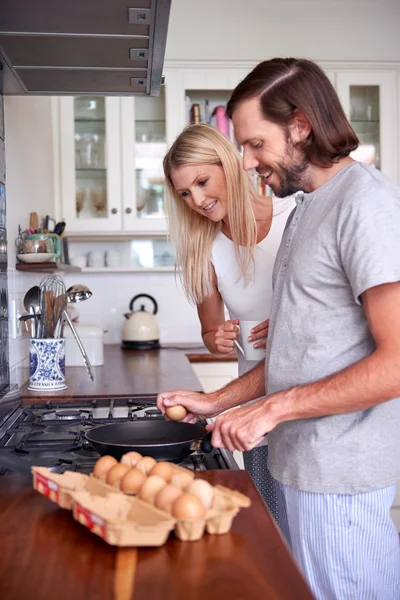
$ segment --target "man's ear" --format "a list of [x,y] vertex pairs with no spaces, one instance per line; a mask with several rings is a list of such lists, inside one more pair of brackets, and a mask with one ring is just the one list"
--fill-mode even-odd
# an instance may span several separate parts
[[289,129],[291,134],[292,141],[296,144],[301,143],[305,141],[309,135],[311,131],[311,127],[309,122],[302,111],[296,108],[293,113],[292,119],[289,125]]

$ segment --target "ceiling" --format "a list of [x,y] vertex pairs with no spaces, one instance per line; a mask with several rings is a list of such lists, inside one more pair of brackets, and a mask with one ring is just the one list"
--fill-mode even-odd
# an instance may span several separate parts
[[0,90],[5,94],[65,95],[84,94],[119,95],[158,95],[161,83],[171,0],[1,0],[0,29],[0,60],[2,67],[0,82]]

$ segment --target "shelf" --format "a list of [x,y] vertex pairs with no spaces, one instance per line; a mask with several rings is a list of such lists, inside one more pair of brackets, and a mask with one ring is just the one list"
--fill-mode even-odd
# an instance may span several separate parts
[[364,120],[358,119],[351,119],[350,123],[361,123],[365,124],[366,123],[370,124],[372,123],[379,124],[380,122],[380,120],[363,119]]
[[105,123],[105,118],[98,118],[94,119],[86,118],[75,118],[74,121],[76,122],[80,122],[89,123],[96,122]]
[[60,263],[49,262],[45,263],[16,263],[16,271],[33,272],[44,272],[48,273],[57,272],[81,272],[81,268],[76,266]]
[[86,267],[81,269],[81,273],[90,273],[88,274],[97,273],[101,274],[120,273],[138,273],[171,272],[175,271],[175,266],[156,266],[151,268],[133,267],[126,267],[113,268],[109,267],[95,268]]
[[87,172],[105,173],[106,172],[106,168],[76,168],[75,170],[77,173],[82,172],[86,173]]

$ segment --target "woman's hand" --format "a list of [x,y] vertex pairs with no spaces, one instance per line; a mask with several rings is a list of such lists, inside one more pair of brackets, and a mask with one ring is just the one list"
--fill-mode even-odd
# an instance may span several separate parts
[[239,320],[229,320],[220,325],[219,325],[215,335],[215,345],[218,352],[222,354],[227,354],[233,351],[234,347],[234,342],[238,336],[238,331]]
[[253,344],[253,348],[266,348],[266,344],[267,340],[269,325],[269,319],[262,322],[255,327],[251,330],[251,334],[248,338],[249,342],[257,340],[261,340]]

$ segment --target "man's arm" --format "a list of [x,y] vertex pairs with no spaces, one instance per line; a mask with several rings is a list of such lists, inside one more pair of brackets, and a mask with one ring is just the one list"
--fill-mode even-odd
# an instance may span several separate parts
[[248,450],[256,446],[265,434],[279,424],[286,421],[361,411],[400,396],[400,283],[390,283],[370,288],[361,295],[370,330],[376,344],[376,349],[372,354],[343,370],[325,379],[307,385],[295,387],[268,397],[248,407],[237,409],[220,417],[210,428],[214,430],[212,444],[217,447],[226,447],[230,449]]
[[212,417],[216,416],[229,409],[265,395],[265,360],[263,360],[252,369],[237,379],[215,392],[205,394],[184,390],[176,390],[160,393],[157,398],[157,406],[165,415],[165,408],[177,405],[182,405],[187,409],[188,414],[183,420],[187,422],[195,422],[197,418]]

